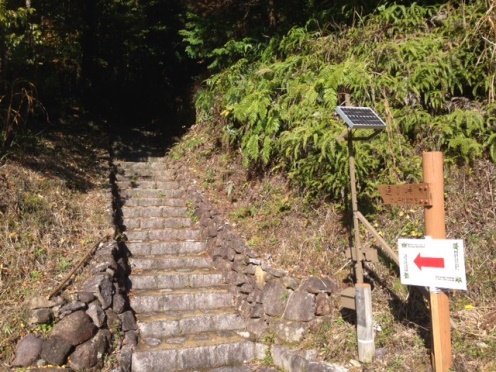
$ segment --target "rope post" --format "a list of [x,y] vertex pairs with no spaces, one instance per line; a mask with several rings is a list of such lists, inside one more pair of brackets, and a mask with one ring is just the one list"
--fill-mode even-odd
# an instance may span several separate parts
[[[429,183],[432,196],[432,207],[425,207],[425,235],[435,239],[446,239],[445,221],[444,198],[443,156],[441,152],[423,152],[423,168],[424,182]],[[452,365],[451,336],[449,306],[449,297],[447,291],[436,288],[431,288],[430,293],[430,298],[433,346],[432,351],[432,359],[433,369],[437,372],[447,372]]]

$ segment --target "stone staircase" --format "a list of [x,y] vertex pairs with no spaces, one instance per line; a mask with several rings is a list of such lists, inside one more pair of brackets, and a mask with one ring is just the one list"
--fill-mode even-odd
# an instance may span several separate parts
[[253,371],[258,369],[250,364],[253,360],[263,358],[265,350],[260,344],[250,341],[248,333],[244,331],[244,325],[234,306],[233,294],[229,291],[224,274],[213,267],[212,261],[205,251],[205,245],[200,236],[199,228],[192,220],[188,206],[175,175],[160,158],[152,158],[142,162],[116,161],[117,168],[116,181],[121,199],[122,224],[127,238],[126,245],[130,253],[129,262],[131,267],[130,284],[130,304],[136,315],[140,334],[139,342],[132,356],[132,372],[172,371]]

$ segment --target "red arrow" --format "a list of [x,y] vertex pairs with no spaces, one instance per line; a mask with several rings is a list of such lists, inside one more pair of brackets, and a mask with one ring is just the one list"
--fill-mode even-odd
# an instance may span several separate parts
[[439,268],[443,268],[445,267],[444,262],[444,258],[423,257],[421,257],[420,252],[416,258],[415,258],[414,262],[421,271],[422,267]]

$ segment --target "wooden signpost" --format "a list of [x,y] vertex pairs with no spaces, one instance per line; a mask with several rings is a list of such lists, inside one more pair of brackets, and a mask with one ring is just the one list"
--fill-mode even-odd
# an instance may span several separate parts
[[[446,239],[445,222],[444,193],[443,157],[441,152],[423,152],[423,167],[424,183],[418,184],[396,185],[385,185],[378,187],[385,204],[396,205],[421,205],[425,207],[424,213],[425,219],[425,235],[433,239]],[[432,359],[433,369],[437,372],[447,372],[452,365],[451,336],[449,308],[449,298],[446,290],[430,286],[429,294],[431,310],[432,332],[433,347],[432,352]],[[416,260],[415,264],[422,266],[428,265],[432,267],[440,268],[445,263],[438,257],[431,257],[427,260],[420,255]],[[446,252],[440,252],[439,256]]]
[[432,206],[432,200],[429,183],[421,183],[419,184],[384,185],[377,186],[383,200],[386,205],[411,205]]
[[[446,239],[445,220],[444,197],[443,157],[441,152],[425,152],[423,155],[423,166],[424,182],[430,184],[432,197],[432,206],[425,209],[425,235],[435,239]],[[448,371],[451,367],[452,363],[451,336],[448,293],[444,290],[437,290],[431,287],[430,296],[433,348],[432,353],[434,370],[438,372]]]

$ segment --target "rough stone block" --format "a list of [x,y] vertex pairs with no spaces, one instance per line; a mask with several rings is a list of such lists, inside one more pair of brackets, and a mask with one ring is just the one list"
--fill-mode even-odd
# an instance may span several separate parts
[[124,311],[126,303],[126,299],[125,298],[122,294],[118,293],[117,293],[113,295],[112,307],[114,311],[118,314],[122,313]]
[[302,291],[304,291],[315,294],[322,293],[332,293],[337,289],[337,285],[333,281],[328,278],[323,278],[311,277],[304,281],[303,281],[299,289]]
[[125,332],[123,344],[132,347],[136,347],[138,344],[138,332],[134,330],[129,330],[131,331]]
[[250,315],[250,318],[262,318],[264,314],[263,307],[261,304],[255,304],[252,308]]
[[37,308],[39,309],[30,310],[29,315],[30,315],[29,320],[28,319],[29,324],[40,324],[49,323],[53,318],[53,313],[52,309],[48,308]]
[[62,306],[59,312],[59,316],[62,318],[76,311],[81,310],[85,310],[87,307],[86,303],[79,301],[75,301],[77,302],[67,304],[67,305]]
[[136,320],[134,315],[131,311],[127,311],[123,313],[118,315],[121,321],[121,326],[123,331],[136,330],[137,328]]
[[103,360],[102,356],[106,353],[110,343],[111,335],[108,330],[100,330],[94,338],[76,347],[75,351],[69,356],[69,366],[75,370],[85,370],[99,366],[101,367]]
[[246,247],[244,243],[238,240],[236,241],[234,241],[232,247],[236,253],[241,254],[245,252]]
[[256,265],[251,264],[246,266],[243,272],[245,274],[251,275],[255,275],[257,265]]
[[252,308],[253,306],[249,303],[245,301],[244,300],[241,304],[240,309],[240,313],[243,318],[251,318]]
[[33,309],[31,310],[42,308],[50,308],[58,305],[62,305],[66,302],[63,298],[59,297],[55,297],[50,300],[48,300],[44,297],[38,296],[32,298],[29,303],[29,309]]
[[99,304],[93,303],[91,304],[90,304],[88,309],[86,313],[92,320],[95,325],[100,329],[103,325],[105,321],[106,317],[105,313]]
[[248,294],[252,292],[254,289],[252,285],[248,283],[245,283],[239,287],[239,291],[242,293]]
[[247,298],[247,301],[250,303],[256,303],[261,304],[263,301],[263,293],[260,289],[256,288],[254,288],[253,291],[250,292]]
[[120,367],[119,372],[131,372],[132,360],[133,353],[134,351],[134,347],[126,345],[121,349],[121,351],[119,357],[119,365]]
[[43,342],[41,353],[41,358],[50,364],[55,365],[60,365],[64,364],[71,349],[72,345],[64,339],[60,337],[56,336],[51,336]]
[[55,337],[56,336],[65,340],[71,345],[76,346],[88,340],[96,333],[97,329],[91,320],[91,319],[84,311],[77,311],[62,319],[62,320],[55,325],[52,331],[51,336]]
[[298,287],[300,283],[299,280],[289,276],[287,276],[282,278],[282,282],[285,287],[292,290],[296,290]]
[[314,295],[310,293],[301,291],[296,291],[290,295],[287,304],[284,314],[284,318],[288,320],[307,322],[315,318],[316,303]]
[[[241,254],[237,254],[234,258],[234,263],[237,265],[243,266],[243,268],[248,265],[249,261],[249,259],[245,256]],[[239,271],[242,272],[242,270]]]
[[273,325],[274,331],[277,337],[283,340],[283,341],[292,343],[301,341],[307,329],[305,325],[299,322],[285,321],[276,321]]
[[93,277],[87,280],[83,285],[83,291],[93,293],[97,297],[100,302],[103,309],[107,309],[112,303],[113,287],[112,282],[108,274],[101,274]]
[[91,302],[96,298],[94,294],[90,292],[80,292],[79,291],[78,296],[79,301],[89,304]]
[[272,268],[265,264],[263,264],[261,268],[269,274],[276,278],[281,278],[285,276],[286,274],[286,272],[284,271]]
[[268,315],[273,316],[281,316],[285,310],[288,297],[290,293],[282,285],[279,280],[270,280],[265,286],[263,293],[264,302],[263,304],[264,308],[264,312]]
[[43,340],[31,334],[21,339],[17,345],[15,352],[15,359],[11,362],[12,366],[21,367],[25,367],[30,366],[34,364],[38,358],[41,352],[42,348]]
[[332,308],[330,300],[327,294],[323,293],[319,293],[316,297],[316,305],[315,314],[319,316],[323,316],[331,314],[332,310]]
[[99,256],[98,258],[98,262],[96,262],[92,268],[91,272],[94,274],[98,274],[98,273],[106,271],[109,268],[113,269],[114,271],[117,270],[117,264],[111,255],[110,257],[106,255],[104,256]]
[[113,330],[122,328],[121,327],[121,321],[117,314],[110,308],[104,311],[107,318],[107,322],[108,328]]
[[267,323],[262,319],[249,319],[245,321],[247,331],[255,335],[256,337],[260,337],[263,333],[268,327]]

